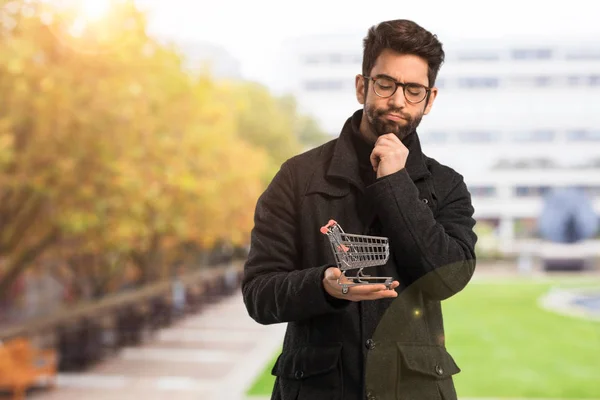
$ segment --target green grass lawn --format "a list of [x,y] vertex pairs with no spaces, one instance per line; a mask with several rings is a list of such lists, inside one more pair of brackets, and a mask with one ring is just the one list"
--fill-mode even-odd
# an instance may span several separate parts
[[[537,302],[551,287],[589,285],[600,287],[600,282],[555,280],[539,282],[519,279],[510,282],[484,283],[474,282],[461,292],[443,303],[446,332],[446,346],[463,372],[454,377],[459,397],[497,397],[572,398],[585,399],[600,398],[600,322],[559,315],[540,308]],[[257,379],[247,394],[269,396],[275,380],[270,374],[272,361]]]

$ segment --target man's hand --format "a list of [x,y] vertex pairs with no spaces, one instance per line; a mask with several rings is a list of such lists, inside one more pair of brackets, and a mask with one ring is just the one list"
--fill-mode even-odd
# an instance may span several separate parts
[[404,168],[408,157],[409,151],[395,134],[389,133],[379,137],[375,143],[375,146],[371,154],[370,159],[373,168],[377,173],[377,179],[394,173]]
[[[328,294],[336,298],[357,302],[365,300],[375,300],[383,298],[395,298],[398,294],[394,289],[399,286],[399,281],[393,281],[390,287],[393,290],[388,290],[384,284],[360,285],[350,287],[347,294],[342,294],[342,287],[337,280],[342,276],[341,269],[334,267],[330,267],[325,272],[323,283],[324,287]],[[342,278],[340,282],[346,282],[351,283],[348,278]]]

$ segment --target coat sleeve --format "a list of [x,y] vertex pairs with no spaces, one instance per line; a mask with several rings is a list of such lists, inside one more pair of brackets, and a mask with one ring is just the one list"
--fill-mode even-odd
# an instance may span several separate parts
[[243,299],[250,316],[259,323],[264,324],[298,321],[324,314],[342,310],[351,302],[333,298],[324,289],[322,281],[327,265],[301,269],[301,251],[297,204],[293,189],[293,179],[288,162],[284,164],[257,202],[248,258],[244,266],[244,276],[242,282]]
[[448,298],[462,290],[470,280],[474,272],[476,261],[474,249],[477,239],[473,229],[475,222],[473,215],[474,211],[470,195],[462,177],[458,174],[454,173],[454,181],[449,184],[451,188],[447,195],[439,200],[437,214],[434,219],[433,211],[419,198],[419,192],[406,170],[402,169],[396,173],[381,178],[368,188],[375,202],[385,234],[389,236],[391,251],[402,263],[397,266],[403,269],[404,275],[410,277],[408,284],[417,283],[431,299],[440,300]]

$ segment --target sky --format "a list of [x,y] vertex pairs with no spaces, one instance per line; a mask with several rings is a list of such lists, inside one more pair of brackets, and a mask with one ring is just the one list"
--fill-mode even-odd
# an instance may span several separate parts
[[600,2],[595,0],[571,0],[567,1],[519,0],[488,1],[458,0],[396,1],[312,0],[295,1],[283,0],[136,0],[140,8],[147,12],[151,33],[170,39],[190,41],[207,42],[221,46],[241,63],[242,74],[246,78],[269,84],[274,72],[276,57],[286,39],[313,34],[350,33],[366,33],[368,27],[384,20],[400,18],[412,19],[437,35],[442,40],[457,40],[463,38],[496,38],[506,36],[519,36],[586,37],[600,40],[600,24],[597,19],[600,14]]

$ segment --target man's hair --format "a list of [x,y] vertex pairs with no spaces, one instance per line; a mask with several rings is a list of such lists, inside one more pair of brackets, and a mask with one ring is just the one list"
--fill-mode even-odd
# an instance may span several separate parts
[[384,49],[390,49],[399,53],[404,54],[416,55],[426,60],[428,64],[428,78],[430,87],[434,86],[437,75],[441,66],[444,61],[445,55],[442,45],[436,36],[412,21],[400,19],[396,20],[386,21],[373,26],[369,29],[368,34],[364,39],[363,66],[363,75],[369,75],[378,57]]

